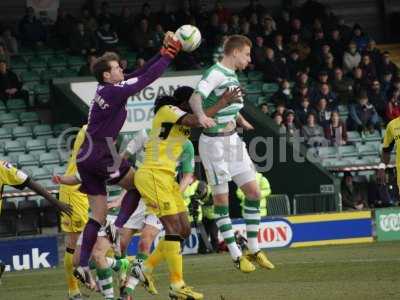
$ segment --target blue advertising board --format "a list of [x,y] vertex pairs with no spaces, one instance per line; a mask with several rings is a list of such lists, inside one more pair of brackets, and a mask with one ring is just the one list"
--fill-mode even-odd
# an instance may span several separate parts
[[11,271],[30,270],[35,269],[56,267],[59,262],[57,236],[52,236],[50,237],[26,238],[18,239],[0,240],[0,258],[6,265],[6,270]]

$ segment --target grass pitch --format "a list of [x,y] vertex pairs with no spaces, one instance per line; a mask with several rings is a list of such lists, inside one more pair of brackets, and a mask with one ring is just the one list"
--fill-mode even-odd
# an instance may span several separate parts
[[[400,299],[400,243],[387,242],[367,244],[338,246],[330,246],[295,249],[282,249],[269,251],[268,255],[277,268],[271,271],[258,269],[253,273],[245,275],[234,269],[230,258],[228,254],[189,256],[184,256],[184,273],[187,284],[195,287],[198,291],[203,292],[206,300],[222,300],[307,299]],[[0,299],[20,300],[24,299],[35,300],[66,300],[66,285],[64,279],[63,269],[60,267],[55,269],[25,272],[6,273],[3,278],[3,283],[0,287]],[[168,279],[165,263],[156,272],[155,277],[159,295],[154,297],[147,294],[142,287],[138,287],[134,296],[134,300],[152,299],[157,300],[168,299]],[[97,294],[91,294],[90,299],[98,300],[103,298]]]

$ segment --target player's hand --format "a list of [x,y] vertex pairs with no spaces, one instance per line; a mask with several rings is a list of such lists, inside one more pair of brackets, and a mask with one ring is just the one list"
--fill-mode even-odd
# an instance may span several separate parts
[[164,39],[163,46],[160,51],[161,56],[166,56],[172,59],[174,59],[177,54],[178,54],[182,47],[181,43],[180,42],[175,36],[172,32],[167,32]]
[[59,175],[53,175],[52,180],[53,183],[56,184],[62,184],[61,181],[61,176]]
[[216,124],[214,120],[212,118],[208,117],[204,114],[198,117],[198,121],[201,127],[206,128],[210,128],[216,126]]
[[237,87],[235,88],[230,90],[228,89],[224,92],[221,98],[221,100],[225,105],[229,105],[233,103],[242,103],[243,95],[243,90],[241,87]]
[[377,171],[376,177],[377,175],[377,183],[380,184],[384,185],[386,182],[386,176],[385,169],[383,168],[379,169]]
[[57,209],[62,213],[66,214],[67,216],[71,216],[73,212],[72,206],[71,206],[68,204],[58,201],[57,201],[56,205],[55,203]]

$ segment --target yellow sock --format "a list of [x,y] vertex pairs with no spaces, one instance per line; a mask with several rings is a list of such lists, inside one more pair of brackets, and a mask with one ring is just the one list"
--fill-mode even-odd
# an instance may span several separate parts
[[170,283],[173,288],[178,288],[184,285],[183,276],[183,263],[180,244],[180,237],[176,235],[166,235],[162,245],[164,257],[167,262],[170,275]]
[[73,261],[74,249],[67,248],[64,255],[64,262],[65,274],[69,292],[69,295],[72,296],[80,293],[80,292],[77,279],[73,276]]
[[164,239],[160,240],[156,247],[148,258],[145,260],[144,264],[144,268],[145,272],[152,273],[154,268],[164,259],[163,250],[163,245]]

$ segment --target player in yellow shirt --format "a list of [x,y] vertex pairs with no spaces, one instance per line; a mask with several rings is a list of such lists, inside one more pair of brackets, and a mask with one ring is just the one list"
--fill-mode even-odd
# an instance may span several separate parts
[[[181,192],[175,178],[177,162],[183,150],[183,146],[189,138],[191,132],[190,127],[200,127],[197,117],[191,114],[188,101],[194,89],[187,87],[180,87],[175,91],[174,96],[164,96],[156,100],[154,110],[155,114],[149,140],[146,144],[144,162],[135,175],[135,185],[140,193],[147,207],[148,212],[158,216],[165,230],[165,238],[160,241],[155,250],[167,262],[170,276],[170,290],[169,295],[171,299],[203,299],[203,295],[186,286],[182,274],[182,259],[180,242],[190,235],[190,226],[186,206]],[[239,99],[240,90],[236,89],[224,93],[213,107],[209,108],[210,116],[214,113]]]
[[[65,274],[68,287],[69,299],[72,300],[80,300],[82,297],[79,289],[78,280],[73,275],[73,258],[77,242],[77,241],[87,222],[89,205],[87,195],[79,191],[80,184],[72,185],[61,184],[59,190],[59,197],[60,201],[71,205],[74,211],[71,216],[62,216],[61,221],[61,228],[66,235],[65,238],[65,243],[66,247],[64,255],[64,262]],[[76,176],[77,172],[76,157],[81,146],[85,139],[87,125],[84,125],[80,130],[76,136],[73,147],[64,176]]]
[[396,145],[396,163],[395,161],[397,172],[397,183],[400,189],[400,141],[399,143],[400,137],[400,116],[391,121],[387,124],[383,143],[381,162],[377,175],[379,182],[383,184],[386,182],[385,175],[385,171],[386,167],[390,162],[390,153]]
[[[33,180],[26,174],[22,171],[16,168],[10,163],[6,161],[0,160],[0,212],[1,214],[2,198],[2,192],[5,185],[8,185],[18,189],[22,190],[26,187],[32,190],[43,197],[47,200],[58,209],[61,213],[68,215],[72,215],[72,209],[70,205],[63,203],[59,201],[55,198],[43,187],[39,184]],[[0,279],[5,269],[5,265],[0,261]]]

